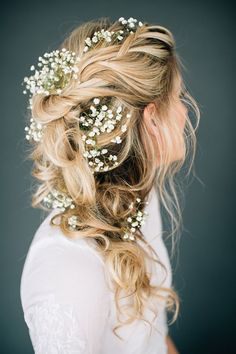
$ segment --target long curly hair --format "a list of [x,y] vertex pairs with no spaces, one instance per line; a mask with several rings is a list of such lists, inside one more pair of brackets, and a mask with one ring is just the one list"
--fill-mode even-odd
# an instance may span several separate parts
[[[106,270],[112,281],[117,311],[118,324],[112,331],[117,335],[116,330],[124,324],[130,323],[139,318],[149,323],[144,317],[144,310],[150,299],[156,297],[160,301],[164,300],[166,309],[174,313],[171,324],[176,320],[179,312],[180,297],[174,287],[169,288],[162,286],[162,282],[156,285],[152,284],[146,261],[150,260],[167,270],[158,258],[158,254],[147,241],[140,228],[136,233],[139,242],[126,242],[121,239],[122,221],[128,216],[130,203],[138,197],[145,201],[154,185],[158,193],[161,204],[170,220],[171,230],[169,236],[173,240],[179,235],[182,223],[180,206],[175,178],[189,155],[190,161],[189,173],[193,163],[196,146],[196,137],[195,132],[198,126],[200,115],[197,103],[187,90],[182,80],[183,95],[182,100],[193,109],[197,119],[195,129],[188,115],[183,133],[179,131],[175,120],[167,114],[169,107],[173,100],[173,88],[177,79],[182,78],[181,71],[183,65],[175,49],[175,41],[171,32],[163,26],[146,23],[120,43],[100,41],[89,52],[83,52],[85,39],[103,28],[110,31],[122,30],[121,23],[105,17],[80,24],[69,33],[59,48],[65,48],[74,52],[81,57],[79,68],[79,80],[71,81],[64,90],[62,95],[35,95],[32,99],[32,115],[39,122],[47,124],[42,140],[31,145],[28,157],[34,162],[31,174],[36,180],[31,203],[32,207],[48,210],[42,202],[44,197],[55,188],[68,194],[73,200],[75,208],[58,213],[51,218],[51,225],[59,226],[67,238],[87,238],[92,239],[97,250],[103,257]],[[111,144],[112,133],[116,136],[116,129],[110,134],[100,134],[97,141],[99,146],[115,150],[119,159],[119,164],[109,171],[92,173],[83,154],[82,132],[78,129],[77,116],[90,106],[94,97],[109,97],[113,106],[120,105],[131,114],[127,130],[122,133],[122,144]],[[143,121],[143,110],[151,102],[155,103],[156,111],[153,118],[161,137],[155,146]],[[174,141],[184,141],[185,151],[181,160],[171,162],[170,157]],[[122,311],[119,301],[122,293],[131,299],[129,303],[131,311],[124,322],[119,315],[124,314],[128,315],[128,310]],[[73,231],[69,228],[68,219],[72,214],[78,216],[78,229]],[[160,163],[157,168],[155,161],[158,154]],[[60,222],[54,222],[59,217]],[[171,256],[175,251],[173,246]],[[156,254],[156,259],[150,254]]]

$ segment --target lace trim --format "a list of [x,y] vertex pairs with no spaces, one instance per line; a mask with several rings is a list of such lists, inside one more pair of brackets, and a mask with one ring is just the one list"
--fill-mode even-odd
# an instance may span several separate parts
[[72,353],[80,354],[84,354],[87,347],[87,344],[82,331],[75,314],[73,306],[69,305],[63,305],[56,302],[53,293],[45,299],[36,304],[29,307],[24,316],[26,322],[28,326],[31,340],[35,353],[40,354],[74,354]]

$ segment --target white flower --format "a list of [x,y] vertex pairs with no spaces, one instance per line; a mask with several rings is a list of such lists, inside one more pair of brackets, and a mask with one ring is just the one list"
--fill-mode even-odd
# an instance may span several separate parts
[[88,135],[91,137],[93,137],[95,134],[94,130],[93,132],[92,130]]
[[129,238],[129,234],[127,233],[125,233],[123,237],[124,239],[128,239]]
[[116,117],[116,120],[120,121],[122,117],[121,113],[120,115],[119,113]]
[[122,106],[119,106],[116,111],[118,113],[120,113],[122,110]]
[[90,150],[91,157],[92,156],[97,156],[97,150]]
[[89,153],[88,151],[85,151],[83,154],[84,157],[88,157]]
[[69,217],[68,220],[68,224],[70,225],[70,229],[73,230],[75,230],[77,225],[78,219],[78,217],[74,215],[73,215]]
[[94,100],[93,101],[95,105],[99,104],[100,100],[99,98],[94,98]]
[[121,131],[124,132],[127,130],[127,125],[125,124],[121,126]]
[[86,142],[88,144],[92,144],[92,139],[87,139]]
[[116,136],[115,138],[111,139],[111,142],[117,143],[118,144],[122,142],[122,138],[121,140],[120,136]]
[[133,221],[131,225],[135,227],[136,225],[137,227],[138,223],[136,220],[134,223]]

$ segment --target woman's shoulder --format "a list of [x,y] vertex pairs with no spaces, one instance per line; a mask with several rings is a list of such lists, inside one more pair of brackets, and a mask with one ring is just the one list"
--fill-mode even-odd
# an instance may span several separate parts
[[52,217],[61,212],[57,209],[53,209],[47,216],[42,219],[40,224],[36,230],[34,234],[31,242],[29,247],[28,254],[33,254],[36,250],[48,248],[51,244],[51,249],[57,249],[61,248],[66,249],[68,253],[83,250],[88,253],[93,254],[96,259],[102,264],[104,263],[102,258],[96,250],[94,240],[87,237],[73,239],[66,236],[62,231],[58,224],[52,225],[51,222]]
[[45,218],[36,231],[29,248],[26,256],[22,272],[20,289],[22,304],[24,310],[40,297],[44,293],[56,293],[62,298],[61,301],[68,300],[73,302],[73,297],[78,297],[78,293],[82,294],[81,287],[83,286],[85,298],[87,293],[91,291],[95,288],[103,294],[107,292],[107,286],[104,268],[104,263],[101,257],[86,239],[73,240],[69,239],[61,232],[60,228],[50,225],[50,220],[55,211]]

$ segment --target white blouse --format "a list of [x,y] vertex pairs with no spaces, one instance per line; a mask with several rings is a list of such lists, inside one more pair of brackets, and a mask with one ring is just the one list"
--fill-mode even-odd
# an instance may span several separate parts
[[[111,330],[117,324],[115,308],[114,293],[110,290],[108,278],[105,274],[103,260],[88,238],[74,240],[68,239],[64,236],[59,227],[50,226],[49,221],[53,214],[59,212],[55,208],[48,215],[37,229],[30,246],[26,257],[21,277],[20,294],[25,321],[28,327],[31,341],[36,354],[112,354],[167,354],[166,336],[168,332],[166,311],[161,301],[155,304],[159,311],[150,336],[150,325],[141,320],[136,320],[132,324],[125,325],[118,329],[117,334],[124,339],[120,340]],[[162,227],[159,203],[157,192],[153,186],[149,196],[149,204],[144,207],[148,214],[142,229],[145,237],[151,244],[167,268],[168,273],[163,285],[170,288],[172,281],[171,267],[167,251],[161,235]],[[149,265],[153,271],[151,282],[157,284],[163,281],[165,274],[162,268],[156,263]],[[152,321],[154,313],[147,308],[144,317]],[[128,303],[128,298],[121,300],[121,304]]]

